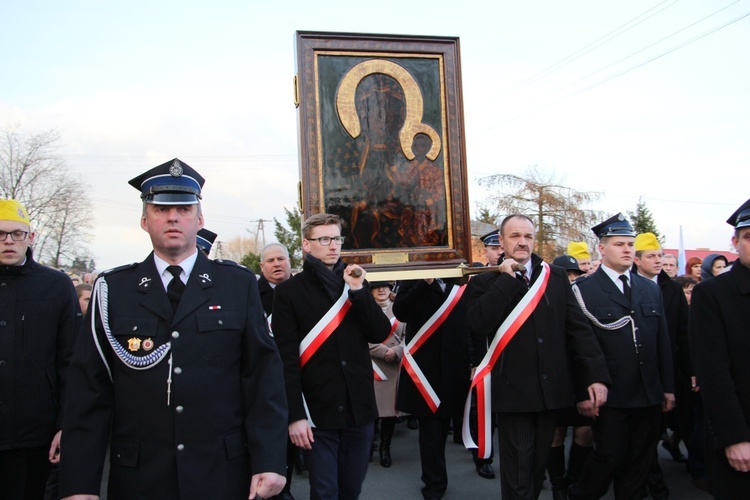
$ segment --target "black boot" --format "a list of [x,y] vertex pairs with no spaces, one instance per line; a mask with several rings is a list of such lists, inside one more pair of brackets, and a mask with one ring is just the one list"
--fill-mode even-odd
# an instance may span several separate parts
[[395,427],[395,417],[387,417],[381,419],[381,425],[380,436],[381,438],[379,451],[380,455],[380,464],[384,467],[389,467],[392,465],[392,461],[390,453],[390,446]]
[[593,447],[582,447],[573,442],[569,451],[568,464],[567,480],[570,485],[578,481],[585,464],[591,454]]
[[564,445],[551,448],[547,464],[547,469],[550,479],[553,500],[566,500],[567,482],[565,476],[565,452]]

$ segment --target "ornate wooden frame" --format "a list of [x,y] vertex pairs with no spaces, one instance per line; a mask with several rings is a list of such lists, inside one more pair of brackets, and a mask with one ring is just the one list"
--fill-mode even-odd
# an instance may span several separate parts
[[296,35],[295,103],[298,107],[300,167],[300,207],[304,218],[323,211],[341,215],[346,239],[342,253],[343,260],[376,270],[455,267],[470,260],[471,241],[467,186],[459,48],[459,38],[352,34],[298,31]]

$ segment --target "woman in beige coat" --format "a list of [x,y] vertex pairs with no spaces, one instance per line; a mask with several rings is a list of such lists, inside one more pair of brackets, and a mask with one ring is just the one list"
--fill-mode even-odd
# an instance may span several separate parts
[[392,463],[390,452],[390,445],[398,415],[395,406],[397,386],[404,345],[404,339],[405,325],[396,320],[392,311],[392,304],[391,295],[392,285],[387,282],[374,282],[369,285],[373,296],[392,323],[391,332],[384,342],[376,344],[370,344],[370,352],[373,362],[373,368],[375,380],[375,391],[380,423],[380,464],[385,467],[390,467]]

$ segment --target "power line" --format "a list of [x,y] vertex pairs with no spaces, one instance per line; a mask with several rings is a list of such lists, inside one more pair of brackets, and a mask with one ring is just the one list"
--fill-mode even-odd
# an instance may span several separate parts
[[[583,88],[557,100],[526,112],[522,112],[494,126],[486,128],[482,131],[485,132],[494,129],[518,119],[529,114],[534,113],[546,108],[560,103],[590,90],[641,67],[684,47],[710,35],[739,21],[746,17],[750,16],[750,12],[747,13],[700,34],[669,49],[659,54],[644,60],[624,70],[587,87]],[[556,93],[563,89],[558,90],[531,102],[531,104]],[[585,77],[573,83],[577,83],[587,78]],[[570,84],[562,88],[567,88],[573,84]],[[601,70],[590,75],[598,74]],[[629,56],[621,60],[627,59]],[[706,17],[711,17],[712,14]],[[675,33],[685,29],[684,28]],[[668,38],[673,35],[664,38]]]
[[623,34],[678,2],[680,0],[675,0],[670,4],[636,23],[626,29],[623,29],[669,0],[665,0],[649,9],[603,36],[585,46],[527,79],[500,93],[500,97],[510,94],[537,81],[543,77],[569,64],[604,44]]

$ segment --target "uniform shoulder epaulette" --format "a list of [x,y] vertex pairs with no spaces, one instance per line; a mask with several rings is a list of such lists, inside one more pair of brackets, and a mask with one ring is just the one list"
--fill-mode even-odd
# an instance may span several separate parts
[[576,284],[577,284],[586,280],[589,278],[589,275],[588,275],[584,274],[586,275],[582,275],[575,279],[573,283]]
[[221,265],[224,265],[244,270],[248,272],[252,272],[249,268],[234,261],[225,259],[214,259],[213,263],[214,262]]
[[124,265],[113,268],[108,269],[100,273],[100,276],[109,275],[116,273],[123,270],[132,268],[138,265],[138,261],[133,263]]

